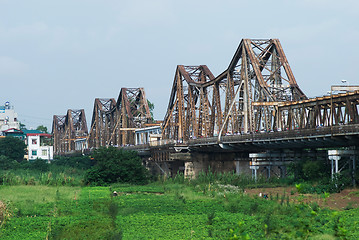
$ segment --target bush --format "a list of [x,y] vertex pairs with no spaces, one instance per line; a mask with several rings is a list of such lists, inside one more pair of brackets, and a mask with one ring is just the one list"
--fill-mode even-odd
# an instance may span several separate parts
[[23,141],[17,138],[11,137],[6,137],[4,138],[0,138],[0,155],[6,156],[7,157],[13,160],[21,161],[24,157],[26,145],[25,144]]
[[71,156],[73,157],[57,156],[51,163],[52,165],[57,166],[68,167],[80,169],[90,169],[93,165],[93,160],[92,162],[89,156]]
[[38,159],[34,159],[36,160],[30,162],[29,167],[34,170],[38,170],[42,172],[45,172],[49,170],[49,165],[46,161],[48,160],[45,160],[37,158]]
[[295,180],[314,181],[321,180],[321,179],[330,177],[330,166],[327,161],[315,160],[308,159],[306,160],[301,160],[294,162],[293,163],[289,165],[288,170],[289,173],[294,175],[295,179]]
[[141,160],[134,151],[127,151],[111,147],[107,148],[103,147],[96,150],[93,154],[95,164],[92,168],[88,170],[85,176],[85,183],[99,185],[118,182],[125,183],[130,183],[143,184],[148,181],[148,176],[147,171],[142,164]]

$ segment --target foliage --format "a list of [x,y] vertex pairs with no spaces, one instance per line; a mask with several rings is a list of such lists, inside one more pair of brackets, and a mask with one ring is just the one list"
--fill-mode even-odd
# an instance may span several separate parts
[[132,151],[126,151],[122,149],[119,149],[112,147],[107,148],[103,147],[94,151],[93,156],[95,164],[90,170],[88,170],[85,176],[85,182],[89,184],[100,185],[118,182],[125,183],[137,183],[142,184],[148,182],[147,170],[146,170],[136,152]]
[[74,168],[86,170],[91,168],[94,164],[94,163],[89,156],[85,156],[79,155],[81,156],[74,156],[70,157],[62,156],[56,156],[52,162],[51,163],[52,165],[59,166],[66,168]]
[[48,163],[40,158],[33,161],[22,161],[19,163],[4,156],[0,156],[0,185],[32,185],[71,186],[79,186],[83,184],[83,179],[86,170],[92,166],[92,160],[87,156],[63,157],[59,157],[50,163]]
[[301,160],[294,162],[289,166],[288,171],[289,173],[294,175],[296,181],[315,181],[330,177],[330,166],[328,162],[326,161],[314,161],[310,159],[305,159],[307,160]]
[[[352,209],[339,212],[320,208],[314,204],[310,206],[302,204],[281,204],[275,201],[249,196],[243,193],[238,193],[236,189],[229,186],[213,185],[207,185],[207,190],[205,194],[198,186],[192,187],[188,185],[170,183],[166,182],[137,186],[126,184],[121,185],[117,184],[110,187],[75,187],[19,186],[6,186],[0,187],[0,201],[6,202],[12,216],[0,229],[0,239],[9,239],[130,239],[338,239],[359,239],[359,232],[356,225],[359,220],[359,209]],[[119,192],[119,196],[112,198],[110,193],[115,189]],[[166,189],[160,194],[155,193],[161,189]]]
[[27,130],[26,125],[20,122],[20,130]]
[[154,103],[153,103],[148,100],[147,101],[148,105],[152,120],[153,122],[154,118],[154,114],[153,111],[155,107]]
[[30,168],[31,169],[38,170],[42,172],[45,172],[49,170],[49,165],[46,160],[40,159],[38,158],[36,159],[30,162],[32,163],[28,165]]
[[42,172],[37,170],[25,169],[18,169],[16,170],[0,171],[0,185],[6,185],[10,186],[19,185],[37,185],[60,186],[79,186],[83,185],[83,171],[79,171],[75,169],[69,169],[65,171],[59,171],[53,170],[55,171]]
[[48,130],[46,126],[41,125],[37,127],[36,130],[40,131],[44,133],[48,133]]
[[18,165],[18,161],[17,163],[15,160],[13,160],[6,156],[2,155],[0,155],[0,169],[6,170],[14,168]]
[[25,144],[23,141],[17,138],[11,137],[7,137],[3,138],[0,138],[0,155],[2,155],[7,157],[10,159],[19,161],[23,160],[25,152],[26,145]]

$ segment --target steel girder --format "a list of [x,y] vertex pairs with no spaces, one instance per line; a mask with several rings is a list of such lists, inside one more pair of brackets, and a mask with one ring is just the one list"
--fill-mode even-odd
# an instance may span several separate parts
[[340,125],[357,124],[359,123],[359,91],[352,92],[321,97],[297,102],[282,103],[278,105],[278,109],[279,127],[283,130],[305,129]]
[[65,131],[65,123],[66,115],[54,115],[53,117],[52,132],[54,144],[54,153],[57,154],[61,152],[65,152],[64,145],[63,143],[62,145],[62,141]]
[[113,115],[109,113],[115,108],[116,104],[116,100],[113,98],[96,98],[94,104],[91,126],[90,132],[88,138],[88,148],[97,148],[101,146],[105,146],[112,145],[109,141],[110,139],[114,123]]
[[143,88],[121,88],[121,90],[116,104],[114,108],[108,113],[109,117],[107,118],[111,119],[110,128],[111,136],[109,142],[113,145],[119,146],[130,145],[135,145],[135,129],[145,127],[145,124],[153,122],[146,97],[145,92]]
[[[308,99],[297,84],[281,45],[278,39],[263,39],[257,40],[243,39],[239,45],[227,69],[215,78],[205,66],[191,67],[178,66],[176,72],[169,103],[163,126],[162,134],[164,139],[186,140],[192,138],[217,136],[217,135],[246,133],[263,130],[270,130],[278,128],[278,107],[279,102],[298,101]],[[208,74],[202,71],[205,67]],[[200,75],[207,76],[199,79]]]
[[54,115],[53,119],[53,123],[52,132],[54,139],[54,153],[57,154],[74,151],[75,149],[75,140],[81,138],[87,138],[88,132],[85,114],[84,109],[76,110],[69,109],[66,115]]
[[215,78],[206,65],[194,66],[188,66],[178,65],[177,67],[169,103],[167,112],[164,121],[162,131],[163,137],[167,139],[186,140],[190,138],[207,137],[212,136],[215,130],[215,127],[220,125],[222,117],[220,102],[220,84],[216,83],[203,88],[203,84],[213,80]]

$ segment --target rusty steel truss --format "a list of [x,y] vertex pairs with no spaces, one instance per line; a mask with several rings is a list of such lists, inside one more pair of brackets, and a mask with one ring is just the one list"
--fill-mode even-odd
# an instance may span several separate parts
[[60,154],[68,152],[75,151],[75,140],[83,138],[87,138],[88,132],[85,114],[84,109],[77,110],[69,109],[66,115],[54,115],[53,118],[52,132],[54,141],[54,154]]
[[354,124],[359,124],[359,90],[354,92],[351,92],[321,97],[297,102],[289,102],[278,104],[278,111],[279,127],[283,130],[305,129],[325,127]]
[[263,129],[270,130],[279,128],[279,123],[277,119],[278,111],[277,105],[282,102],[298,101],[307,99],[306,95],[300,89],[295,79],[281,45],[278,39],[243,39],[235,53],[227,69],[216,78],[205,65],[197,66],[177,66],[176,72],[168,106],[163,125],[162,134],[164,139],[187,140],[193,138],[209,137],[227,134],[237,134],[258,131]]
[[91,126],[90,132],[88,138],[88,146],[91,147],[97,148],[101,146],[105,146],[110,145],[109,142],[112,132],[114,119],[112,114],[110,114],[111,110],[115,108],[116,104],[116,100],[113,98],[96,98],[94,104]]
[[91,148],[96,148],[102,146],[115,146],[134,145],[135,141],[135,131],[136,129],[145,127],[145,124],[152,123],[152,119],[145,93],[144,88],[121,88],[119,96],[116,103],[115,99],[95,99],[91,128],[88,140],[88,146]]

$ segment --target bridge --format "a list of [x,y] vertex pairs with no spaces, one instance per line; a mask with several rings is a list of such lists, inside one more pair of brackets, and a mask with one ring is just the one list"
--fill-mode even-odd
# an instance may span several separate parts
[[[143,88],[122,88],[117,101],[113,98],[95,100],[90,133],[84,127],[84,123],[80,115],[84,117],[84,113],[78,114],[75,121],[71,114],[77,112],[69,109],[67,115],[55,115],[53,125],[55,153],[59,154],[86,148],[96,148],[102,146],[115,146],[138,151],[150,169],[157,173],[170,174],[181,172],[189,176],[198,174],[201,170],[213,169],[217,171],[233,171],[251,173],[256,177],[258,171],[263,172],[269,177],[271,173],[283,177],[286,173],[286,167],[291,161],[308,158],[328,160],[332,161],[333,173],[338,172],[342,166],[347,165],[354,171],[359,142],[359,86],[332,86],[332,93],[326,96],[309,99],[300,88],[293,74],[283,49],[278,39],[242,39],[226,70],[215,77],[206,65],[191,66],[177,65],[166,114],[162,122],[153,121]],[[151,136],[157,131],[156,141],[151,141]],[[162,130],[159,138],[157,129]]]

